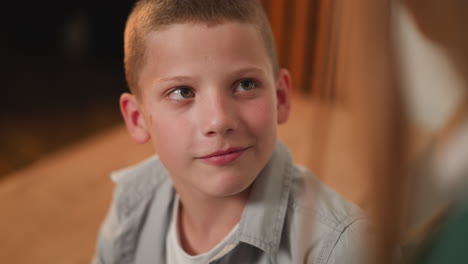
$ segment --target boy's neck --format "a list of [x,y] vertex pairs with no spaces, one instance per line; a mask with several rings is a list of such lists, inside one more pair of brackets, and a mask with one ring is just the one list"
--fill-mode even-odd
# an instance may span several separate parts
[[207,252],[224,239],[240,220],[250,192],[250,187],[241,193],[227,197],[219,197],[187,196],[187,199],[183,194],[179,194],[180,200],[178,216],[178,230],[180,242],[183,249],[190,255],[195,255]]

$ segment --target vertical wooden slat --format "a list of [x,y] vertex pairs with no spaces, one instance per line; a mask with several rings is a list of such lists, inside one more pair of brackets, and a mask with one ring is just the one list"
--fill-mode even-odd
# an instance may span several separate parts
[[317,20],[317,40],[315,44],[314,61],[314,72],[313,77],[310,84],[312,96],[318,96],[323,93],[321,92],[326,86],[327,82],[326,82],[328,70],[327,64],[330,47],[330,43],[329,39],[330,33],[330,27],[331,4],[332,0],[328,1],[320,1]]
[[270,0],[269,7],[269,13],[268,15],[272,29],[278,55],[280,61],[280,65],[283,63],[282,58],[283,43],[284,33],[284,26],[283,28],[284,23],[285,15],[284,9],[286,4],[286,0],[273,0],[275,1]]
[[337,71],[339,61],[343,55],[341,52],[342,42],[343,41],[341,31],[343,29],[342,20],[344,14],[341,13],[342,9],[342,1],[338,0],[332,1],[332,11],[330,17],[330,25],[331,27],[329,39],[330,39],[329,45],[328,68],[329,74],[325,76],[327,76],[327,83],[325,91],[324,89],[321,97],[330,103],[336,103],[337,97],[337,89],[341,89],[337,85],[337,80],[339,72]]
[[312,94],[312,88],[311,83],[316,73],[317,68],[314,64],[316,53],[316,49],[318,26],[318,17],[319,13],[320,1],[314,0],[308,3],[306,32],[307,32],[304,57],[305,57],[304,63],[303,68],[304,66],[302,81],[301,86],[303,91],[308,94]]
[[282,25],[283,29],[282,43],[281,45],[282,47],[279,51],[279,56],[281,65],[286,68],[290,69],[291,65],[291,58],[292,50],[297,43],[293,43],[292,39],[295,28],[295,23],[294,17],[295,7],[297,3],[297,0],[292,1],[288,1],[284,6],[283,12],[284,14]]
[[305,73],[304,70],[305,61],[309,59],[305,57],[306,51],[309,47],[306,46],[307,35],[310,33],[307,28],[308,24],[307,22],[309,7],[311,1],[307,0],[295,0],[296,3],[294,7],[294,15],[293,22],[289,31],[292,32],[292,37],[290,41],[291,45],[290,48],[291,54],[289,68],[291,72],[294,88],[296,90],[302,90],[305,88],[302,87]]

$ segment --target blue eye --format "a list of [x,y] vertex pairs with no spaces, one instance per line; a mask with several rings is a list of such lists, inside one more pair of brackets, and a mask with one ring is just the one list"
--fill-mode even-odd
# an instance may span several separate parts
[[245,80],[241,80],[237,85],[235,90],[238,91],[248,91],[256,88],[256,82],[250,79],[243,79]]
[[182,88],[177,88],[173,90],[169,93],[169,98],[175,100],[183,100],[191,98],[193,98],[195,95],[191,88],[185,87],[180,87]]

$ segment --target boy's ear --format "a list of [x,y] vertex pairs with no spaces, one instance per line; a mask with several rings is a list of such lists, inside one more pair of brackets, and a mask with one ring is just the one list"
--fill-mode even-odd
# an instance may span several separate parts
[[141,111],[137,100],[135,96],[129,93],[123,93],[120,98],[120,108],[128,131],[133,140],[137,143],[140,144],[146,143],[150,139],[150,135],[147,128],[143,115]]
[[280,69],[277,78],[276,90],[277,102],[277,119],[278,124],[284,123],[288,120],[290,111],[291,104],[290,99],[291,101],[291,88],[292,90],[291,75],[287,69]]

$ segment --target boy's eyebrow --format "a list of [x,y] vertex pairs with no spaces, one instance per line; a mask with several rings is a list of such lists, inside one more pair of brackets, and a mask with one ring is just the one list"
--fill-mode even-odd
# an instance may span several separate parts
[[190,77],[186,76],[173,76],[171,77],[165,77],[159,78],[155,81],[160,82],[165,82],[182,81],[186,81],[191,79]]
[[[229,73],[231,75],[242,75],[250,73],[262,74],[266,74],[266,70],[262,68],[253,66],[255,67],[243,67],[235,70]],[[181,76],[175,76],[158,78],[156,81],[159,82],[182,82],[194,79],[192,77],[180,75]]]
[[237,70],[233,71],[233,74],[241,75],[244,74],[251,73],[266,74],[265,69],[261,67],[254,66],[252,67],[246,67],[240,68]]

